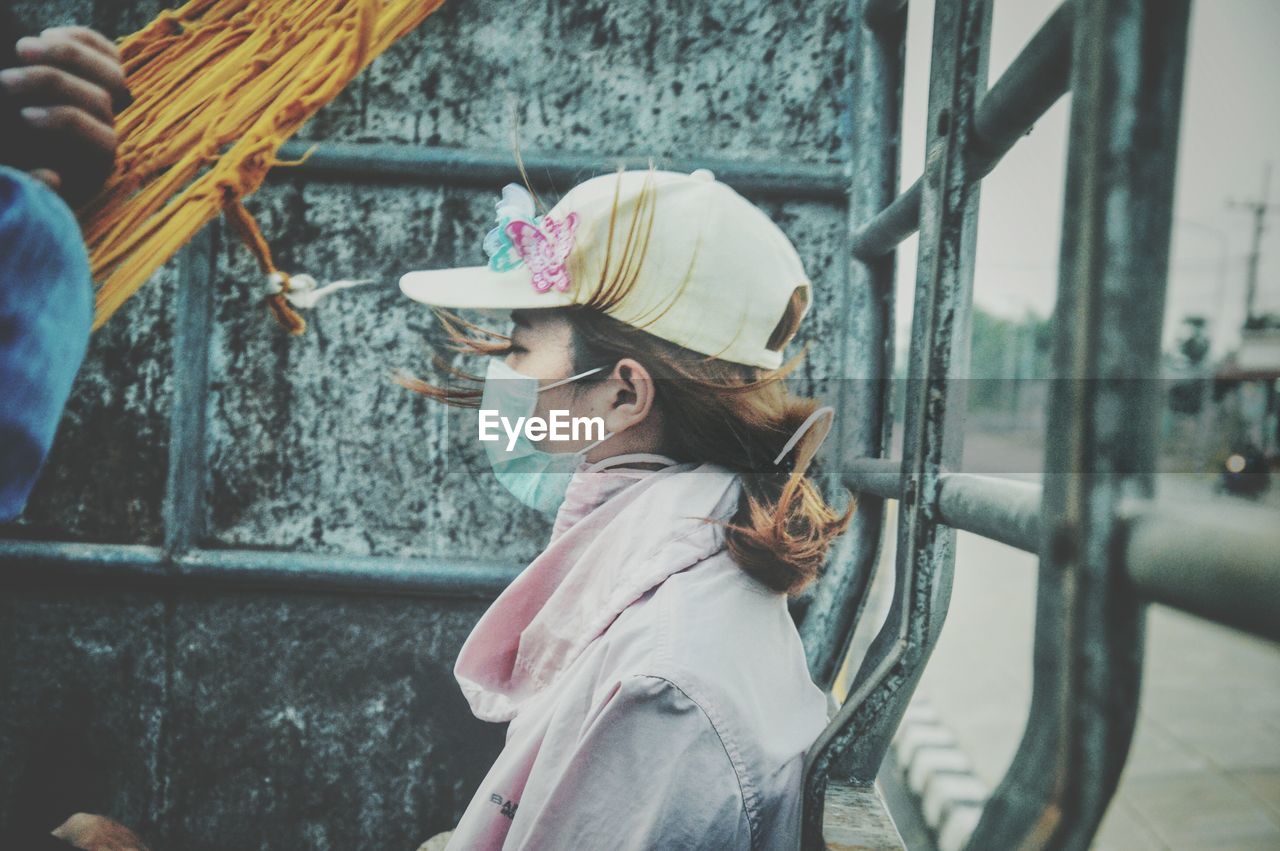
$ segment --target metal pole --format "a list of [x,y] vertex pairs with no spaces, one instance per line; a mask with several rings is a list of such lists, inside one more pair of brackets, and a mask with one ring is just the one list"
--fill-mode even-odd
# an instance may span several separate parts
[[[281,160],[304,160],[300,164],[274,168],[268,176],[274,181],[298,177],[322,181],[392,182],[398,185],[415,184],[437,186],[491,187],[522,180],[512,153],[383,143],[352,143],[291,141],[283,145],[279,154]],[[687,172],[700,167],[712,169],[719,181],[754,197],[845,203],[848,178],[841,166],[772,161],[749,161],[709,158],[687,159],[657,160],[660,168]],[[534,152],[523,156],[524,165],[535,188],[561,192],[591,176],[611,173],[619,166],[646,169],[649,158],[634,156],[606,157],[582,154],[542,154]]]
[[1163,604],[1275,641],[1280,641],[1280,570],[1276,570],[1280,551],[1280,525],[1273,510],[1256,506],[1233,506],[1230,510],[1191,505],[1159,506],[1138,502],[1123,510],[1127,517],[1124,550],[1127,574],[1142,599]]
[[472,559],[439,559],[353,556],[258,550],[195,550],[173,555],[158,547],[143,546],[0,540],[0,587],[22,589],[99,588],[115,592],[133,590],[188,593],[203,589],[240,592],[278,590],[299,593],[329,593],[493,600],[521,570],[520,566]]
[[179,254],[179,284],[174,311],[176,316],[173,349],[173,392],[166,487],[162,509],[165,548],[170,552],[182,552],[197,544],[203,532],[205,489],[205,427],[209,369],[209,346],[213,309],[213,273],[215,262],[215,224],[202,229]]
[[[1038,548],[1041,489],[1039,485],[991,476],[944,472],[939,474],[937,513],[940,521],[957,530],[971,532],[1028,552],[1035,552]],[[893,459],[858,459],[845,468],[844,484],[858,494],[871,494],[890,499],[901,499],[904,485],[901,462]]]
[[1245,321],[1247,327],[1255,318],[1256,298],[1261,251],[1262,238],[1265,232],[1266,217],[1270,209],[1269,196],[1271,166],[1269,162],[1264,167],[1261,195],[1257,201],[1247,202],[1233,202],[1228,206],[1246,210],[1254,217],[1254,226],[1250,253],[1247,260],[1245,307]]
[[[837,455],[828,484],[830,491],[840,488],[840,469],[848,459],[884,453],[891,426],[890,399],[894,333],[894,259],[891,255],[865,264],[846,251],[842,256],[844,286],[838,312],[844,324],[838,337],[835,432],[832,436]],[[864,17],[854,3],[849,8],[851,35],[844,52],[847,80],[843,135],[849,142],[850,175],[847,230],[879,212],[898,190],[905,14],[894,21],[882,20],[874,30],[862,24]],[[818,686],[829,689],[838,674],[877,563],[883,528],[883,501],[872,497],[860,499],[849,531],[838,542],[797,623],[811,672]]]
[[963,381],[951,380],[967,369],[978,185],[969,172],[966,154],[978,92],[985,90],[990,13],[988,0],[942,0],[935,9],[925,173],[921,203],[920,248],[911,349],[903,468],[909,477],[903,495],[894,599],[886,625],[875,640],[840,712],[811,748],[806,759],[805,847],[821,847],[822,796],[815,792],[828,775],[866,784],[872,782],[938,633],[949,601],[954,532],[938,521],[939,473],[959,461],[958,419],[964,410]]
[[1077,6],[1073,61],[1073,94],[1060,280],[1056,311],[1055,376],[1050,397],[1032,697],[1028,725],[1009,771],[991,798],[970,841],[970,848],[1087,848],[1113,794],[1128,752],[1137,710],[1145,610],[1126,573],[1123,556],[1124,500],[1152,496],[1161,397],[1158,380],[1188,13],[1188,0],[1085,0]]

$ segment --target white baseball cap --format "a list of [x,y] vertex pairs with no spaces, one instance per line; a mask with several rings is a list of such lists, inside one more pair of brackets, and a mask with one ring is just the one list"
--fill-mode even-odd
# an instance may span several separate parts
[[[782,349],[800,322],[779,328],[798,289],[803,317],[811,305],[811,286],[793,244],[761,210],[702,168],[688,174],[650,169],[623,171],[595,177],[573,187],[545,216],[535,217],[532,199],[520,184],[508,184],[497,207],[499,224],[484,239],[489,265],[409,272],[400,278],[401,291],[416,301],[443,308],[516,309],[554,308],[589,303],[603,283],[619,275],[634,279],[622,297],[605,309],[609,316],[688,349],[723,360],[769,369],[782,365]],[[625,270],[617,269],[630,229],[644,253]]]

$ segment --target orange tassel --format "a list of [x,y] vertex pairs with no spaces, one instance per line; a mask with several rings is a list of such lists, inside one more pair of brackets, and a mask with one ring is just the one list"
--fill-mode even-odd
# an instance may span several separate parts
[[[98,196],[81,208],[80,217],[97,286],[95,328],[99,328],[156,270],[222,211],[267,273],[274,272],[267,243],[241,201],[258,189],[271,167],[284,164],[274,157],[280,146],[380,53],[438,9],[441,0],[193,0],[177,10],[166,12],[119,44],[134,102],[117,117],[118,149],[116,171]],[[276,319],[293,334],[302,333],[306,325],[280,294],[269,297],[268,305]]]

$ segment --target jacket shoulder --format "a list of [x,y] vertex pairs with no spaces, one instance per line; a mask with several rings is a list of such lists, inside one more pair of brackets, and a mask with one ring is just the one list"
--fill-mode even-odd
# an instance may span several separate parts
[[804,754],[827,723],[827,696],[812,682],[799,636],[788,610],[785,594],[773,591],[746,574],[727,552],[722,551],[684,571],[673,575],[620,617],[609,633],[627,675],[660,680],[698,706],[719,740],[739,782],[753,835],[771,848],[789,834],[798,815]]
[[[584,767],[564,772],[573,778],[566,792],[574,800],[574,810],[594,813],[624,804],[627,814],[598,824],[566,825],[559,815],[554,826],[531,825],[532,830],[553,831],[555,842],[529,843],[537,847],[566,847],[564,840],[572,838],[578,847],[737,849],[755,847],[756,822],[744,799],[742,783],[728,748],[702,706],[681,687],[665,677],[649,674],[632,674],[619,678],[597,714],[589,721],[576,748]],[[553,803],[538,810],[563,814]]]

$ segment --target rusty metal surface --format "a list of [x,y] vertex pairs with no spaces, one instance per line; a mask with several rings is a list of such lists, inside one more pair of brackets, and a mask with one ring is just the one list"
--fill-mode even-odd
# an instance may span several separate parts
[[[886,257],[869,264],[855,260],[845,247],[846,232],[877,211],[895,195],[898,179],[905,17],[881,24],[874,32],[862,25],[859,4],[849,3],[850,30],[841,56],[846,78],[845,133],[849,141],[849,193],[846,220],[836,267],[842,285],[833,306],[840,320],[822,340],[835,342],[833,370],[837,381],[837,414],[830,441],[828,490],[837,491],[842,485],[840,471],[853,458],[884,453],[891,423],[889,413],[892,382],[886,379],[893,365],[894,257]],[[821,580],[800,603],[799,628],[813,678],[822,688],[829,688],[839,668],[863,603],[880,547],[883,524],[883,502],[871,496],[860,496],[850,530],[837,544]]]
[[[406,301],[395,283],[404,269],[480,264],[483,256],[475,236],[484,233],[492,218],[493,194],[451,187],[378,186],[292,181],[264,188],[250,204],[269,232],[291,234],[275,245],[282,268],[375,278],[378,284],[337,294],[308,315],[309,331],[296,339],[280,333],[256,304],[264,285],[242,248],[223,239],[216,271],[208,444],[209,483],[205,545],[396,557],[474,556],[525,564],[542,548],[549,530],[545,517],[516,503],[494,479],[474,437],[474,413],[449,410],[394,384],[390,371],[399,368],[430,375],[426,343],[442,336],[428,309]],[[797,373],[797,392],[813,391],[833,375],[835,353],[819,343],[846,334],[837,269],[843,218],[827,203],[759,200],[760,206],[795,242],[816,285],[815,308],[806,321],[802,342],[814,341],[814,352]],[[387,246],[370,254],[367,245]]]
[[899,525],[893,601],[885,623],[859,669],[844,705],[812,748],[806,760],[805,847],[819,847],[822,816],[821,781],[827,776],[869,784],[874,778],[946,615],[954,556],[954,533],[936,515],[940,472],[958,463],[962,437],[957,426],[965,405],[964,382],[950,380],[967,369],[978,186],[968,173],[965,153],[971,133],[974,103],[985,87],[991,6],[983,0],[951,0],[938,3],[935,13],[919,260],[908,371],[903,468],[906,477]]
[[877,30],[897,26],[905,15],[908,0],[864,0],[861,4],[861,18],[869,28]]
[[[299,140],[388,151],[457,152],[461,158],[514,161],[512,131],[519,123],[519,147],[532,161],[654,156],[660,165],[713,162],[740,176],[800,246],[821,299],[801,342],[830,338],[841,279],[833,272],[844,212],[844,181],[828,184],[845,167],[844,71],[838,57],[847,24],[844,4],[783,6],[703,0],[683,10],[687,27],[666,28],[648,8],[595,2],[553,10],[539,4],[448,3],[421,28],[389,51],[303,130]],[[311,316],[315,334],[296,342],[280,335],[255,304],[263,285],[244,252],[227,239],[218,247],[210,376],[210,483],[217,516],[205,518],[206,543],[305,548],[318,551],[405,554],[490,548],[498,506],[511,507],[513,532],[492,551],[520,562],[533,548],[514,539],[545,535],[542,519],[510,505],[489,486],[469,487],[476,499],[442,514],[420,495],[441,486],[431,468],[444,447],[440,417],[385,380],[391,367],[422,367],[428,315],[404,303],[394,284],[405,268],[477,263],[498,187],[350,184],[282,171],[250,205],[261,214],[281,267],[326,278],[373,276],[384,285],[323,306]],[[174,262],[130,305],[129,314],[97,336],[60,443],[19,535],[32,538],[162,544],[173,356]],[[116,35],[144,25],[164,4],[155,0],[18,3],[18,12],[35,27],[80,21]],[[833,373],[835,358],[816,345],[802,381]],[[535,182],[565,191],[574,174],[535,175]],[[387,425],[381,445],[363,435],[371,421]],[[799,204],[779,200],[793,178],[797,196],[817,199]],[[373,519],[367,537],[356,530],[364,519]],[[321,489],[330,499],[307,503]],[[744,50],[760,61],[739,62]]]
[[212,283],[218,227],[210,226],[199,232],[177,257],[179,284],[174,308],[175,320],[172,384],[174,388],[174,400],[170,417],[169,459],[163,511],[166,551],[182,552],[190,548],[203,535],[204,521],[203,500],[206,487],[205,441],[209,367],[209,343],[213,304]]
[[1046,477],[1042,522],[1032,703],[1023,740],[1007,774],[990,801],[971,839],[972,848],[1035,847],[1082,849],[1087,847],[1110,801],[1127,755],[1137,710],[1144,629],[1143,606],[1124,572],[1121,542],[1125,498],[1151,498],[1160,400],[1150,379],[1158,375],[1188,12],[1188,2],[1088,0],[1077,5],[1073,60],[1073,94],[1060,280],[1055,319],[1055,380],[1049,403],[1046,469],[1062,472]]

